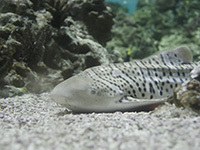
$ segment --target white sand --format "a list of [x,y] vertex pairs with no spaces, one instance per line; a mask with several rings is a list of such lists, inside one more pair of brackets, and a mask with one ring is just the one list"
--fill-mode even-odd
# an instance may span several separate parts
[[34,95],[30,94],[19,97],[16,97],[4,99],[0,99],[0,150],[62,150],[86,150],[91,149],[98,150],[111,149],[115,150],[119,149],[126,150],[176,150],[200,150],[200,116],[194,114],[171,105],[166,105],[158,108],[152,112],[141,112],[137,113],[133,112],[125,113],[118,112],[114,113],[103,113],[81,114],[73,114],[67,113],[66,109],[56,104],[50,99],[48,94],[46,93],[39,95]]

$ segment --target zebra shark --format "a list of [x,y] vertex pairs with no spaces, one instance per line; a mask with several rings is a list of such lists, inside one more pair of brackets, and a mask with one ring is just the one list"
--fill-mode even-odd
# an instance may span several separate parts
[[190,73],[192,69],[200,63],[200,62],[192,63],[193,59],[192,53],[188,47],[184,46],[180,46],[172,50],[162,52],[159,54],[140,60],[129,62],[120,63],[104,65],[89,68],[82,72],[62,82],[55,87],[50,94],[54,101],[60,104],[65,106],[74,112],[107,112],[135,110],[142,109],[158,105],[164,103],[169,97],[173,95],[174,89],[179,85],[190,78]]

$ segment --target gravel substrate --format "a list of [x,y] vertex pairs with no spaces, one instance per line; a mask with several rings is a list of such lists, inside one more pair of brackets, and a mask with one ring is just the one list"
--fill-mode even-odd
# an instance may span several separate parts
[[90,150],[88,149],[101,150],[107,149],[116,150],[168,150],[200,150],[200,116],[186,110],[178,108],[172,105],[164,105],[151,112],[129,112],[123,113],[119,112],[111,113],[71,114],[63,107],[53,102],[47,92],[39,95],[28,94],[26,95],[4,99],[0,99],[0,150],[63,150]]

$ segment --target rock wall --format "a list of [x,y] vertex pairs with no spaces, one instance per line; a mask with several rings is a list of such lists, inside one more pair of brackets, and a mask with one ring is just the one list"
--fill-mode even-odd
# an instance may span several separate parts
[[1,0],[0,3],[0,97],[4,97],[18,95],[29,92],[38,93],[51,90],[56,84],[69,77],[89,67],[102,64],[108,64],[109,62],[118,61],[116,57],[111,56],[103,46],[111,39],[110,31],[113,24],[113,18],[114,16],[110,8],[105,4],[104,0],[92,0],[88,1],[78,0],[15,0]]

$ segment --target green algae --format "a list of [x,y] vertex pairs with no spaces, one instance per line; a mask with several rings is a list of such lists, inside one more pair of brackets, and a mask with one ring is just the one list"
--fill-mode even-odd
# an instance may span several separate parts
[[182,45],[186,45],[192,49],[194,56],[194,60],[200,60],[199,48],[200,44],[199,28],[200,22],[200,13],[198,7],[200,5],[200,1],[194,0],[184,0],[186,1],[178,0],[172,0],[168,1],[162,0],[151,0],[147,1],[143,0],[139,0],[138,8],[136,12],[130,15],[125,12],[121,10],[116,12],[115,23],[112,30],[112,40],[107,43],[107,48],[111,53],[113,49],[114,50],[118,50],[123,58],[126,59],[128,49],[131,48],[130,59],[139,59],[144,58],[158,51],[169,49]]

